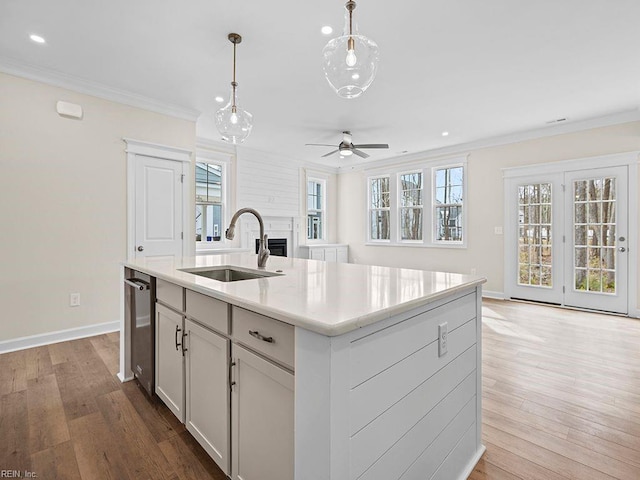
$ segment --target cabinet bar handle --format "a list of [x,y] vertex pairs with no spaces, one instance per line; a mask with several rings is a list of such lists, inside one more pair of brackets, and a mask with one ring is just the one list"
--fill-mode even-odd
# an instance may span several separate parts
[[229,364],[229,372],[228,377],[229,375],[229,385],[231,390],[233,390],[233,386],[237,384],[236,383],[233,379],[233,367],[236,366],[236,362],[232,360]]
[[275,343],[273,337],[266,337],[262,335],[257,331],[253,331],[249,330],[249,334],[255,338],[264,341],[268,343]]
[[185,353],[189,350],[186,348],[185,347],[185,339],[187,336],[188,335],[187,332],[183,332],[182,337],[182,345],[181,343],[182,350],[182,354],[184,357]]
[[176,351],[178,351],[182,344],[178,342],[178,335],[181,330],[178,325],[176,325],[175,336],[175,345]]

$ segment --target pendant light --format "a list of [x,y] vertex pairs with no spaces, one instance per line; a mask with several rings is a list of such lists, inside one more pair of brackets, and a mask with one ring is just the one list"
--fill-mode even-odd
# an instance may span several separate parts
[[323,68],[327,81],[340,97],[347,98],[355,98],[361,95],[372,83],[376,75],[379,57],[378,46],[374,41],[363,35],[359,35],[353,21],[353,12],[356,7],[355,1],[349,0],[346,4],[345,27],[343,35],[329,41],[323,50]]
[[234,144],[241,143],[248,137],[252,129],[253,115],[238,106],[238,84],[236,81],[236,45],[242,42],[242,38],[239,34],[231,33],[228,36],[229,41],[233,44],[233,80],[231,83],[231,90],[229,102],[215,113],[215,123],[218,130],[221,133],[223,140]]

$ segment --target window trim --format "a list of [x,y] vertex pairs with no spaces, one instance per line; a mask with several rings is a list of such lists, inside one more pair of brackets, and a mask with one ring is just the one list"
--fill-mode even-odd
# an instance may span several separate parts
[[[367,242],[374,245],[386,244],[390,244],[394,237],[394,231],[395,227],[394,222],[394,216],[392,213],[393,208],[392,204],[393,200],[394,190],[393,174],[380,174],[367,177],[367,219],[366,224],[367,232],[366,234]],[[372,179],[389,178],[389,186],[390,206],[385,208],[378,208],[374,209],[371,207],[372,203],[371,189]],[[373,210],[378,211],[389,211],[389,230],[390,239],[371,239],[371,221],[372,217],[371,214]]]
[[231,198],[231,173],[232,155],[226,153],[203,148],[197,151],[193,166],[191,198],[192,204],[191,215],[195,214],[196,200],[196,182],[195,177],[196,163],[203,163],[212,164],[220,166],[222,178],[221,183],[221,189],[222,209],[221,216],[222,222],[221,241],[196,241],[195,222],[195,216],[193,226],[193,243],[195,247],[195,252],[203,250],[212,250],[224,248],[228,248],[230,242],[224,237],[224,231],[230,220],[230,211],[232,211]]
[[[425,220],[425,169],[421,168],[414,169],[398,172],[396,176],[397,188],[397,210],[398,214],[397,229],[397,239],[398,243],[407,244],[422,244],[424,241],[428,233],[428,229]],[[403,191],[401,187],[401,177],[404,175],[414,174],[417,173],[421,174],[422,180],[422,186],[421,190],[422,194],[422,203],[419,207],[422,211],[422,239],[417,240],[407,239],[402,239],[402,225],[400,211],[404,208],[417,208],[415,207],[404,207],[400,204],[402,203],[401,198]]]
[[[317,244],[326,243],[327,234],[327,187],[328,185],[327,178],[313,173],[307,173],[305,180],[304,198],[305,212],[304,216],[305,220],[305,238],[307,244]],[[309,210],[308,205],[308,186],[309,182],[315,182],[321,186],[321,209],[319,210],[315,209]],[[321,212],[321,220],[322,218],[320,237],[316,239],[310,239],[308,235],[308,217],[310,212]]]
[[[451,163],[453,164],[441,165],[431,167],[431,179],[432,183],[431,204],[432,225],[431,240],[432,243],[437,245],[454,246],[466,246],[467,227],[467,223],[466,219],[467,215],[465,201],[467,197],[467,172],[466,163]],[[445,205],[460,205],[462,209],[462,241],[442,240],[437,240],[436,236],[437,232],[437,220],[436,209],[440,206],[436,204],[435,200],[437,192],[436,177],[436,171],[448,169],[462,167],[463,169],[463,195],[461,204],[442,204]]]
[[[468,226],[468,165],[467,156],[428,161],[410,162],[391,168],[365,170],[365,176],[367,197],[366,210],[367,219],[365,223],[366,228],[364,245],[369,246],[394,246],[424,248],[436,248],[467,249],[469,233]],[[463,196],[462,241],[451,241],[435,240],[435,170],[456,167],[463,167]],[[423,231],[422,240],[401,240],[400,223],[400,176],[404,174],[422,172],[423,214]],[[390,240],[371,239],[371,179],[389,177],[390,181]]]

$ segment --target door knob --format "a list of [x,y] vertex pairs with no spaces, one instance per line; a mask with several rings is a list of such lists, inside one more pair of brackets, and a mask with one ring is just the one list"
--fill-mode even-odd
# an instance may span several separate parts
[[618,250],[620,252],[626,252],[626,248],[624,247],[619,247]]
[[137,249],[140,253],[141,252],[144,250],[144,247],[142,246],[138,246]]

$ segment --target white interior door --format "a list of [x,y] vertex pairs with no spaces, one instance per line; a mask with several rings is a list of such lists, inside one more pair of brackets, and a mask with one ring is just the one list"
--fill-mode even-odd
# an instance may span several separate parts
[[134,253],[135,257],[146,256],[167,256],[180,257],[183,253],[183,162],[137,155],[135,167],[135,230]]
[[604,168],[595,168],[507,178],[505,185],[507,226],[505,232],[505,293],[508,298],[531,300],[575,307],[628,314],[629,251],[628,244],[628,166],[612,166]]
[[565,176],[566,191],[565,221],[568,231],[566,235],[565,252],[565,277],[566,289],[564,302],[566,305],[621,313],[627,313],[628,307],[628,184],[627,167],[617,167],[568,172]]

